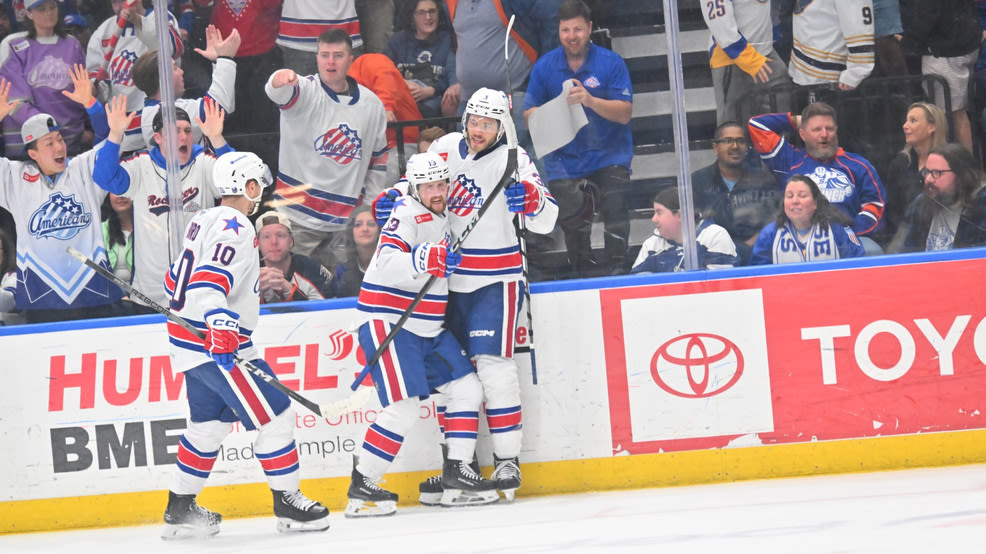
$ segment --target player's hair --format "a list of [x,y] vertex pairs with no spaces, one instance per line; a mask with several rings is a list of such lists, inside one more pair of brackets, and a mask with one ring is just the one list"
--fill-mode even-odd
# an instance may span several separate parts
[[418,139],[419,151],[423,151],[420,148],[420,144],[425,141],[430,143],[447,134],[447,133],[443,128],[432,126],[434,127],[428,127],[420,131]]
[[[152,130],[156,133],[161,131],[164,125],[163,110],[159,108],[152,121]],[[184,121],[192,124],[189,114],[183,109],[175,106],[175,121]]]
[[561,21],[572,19],[579,17],[583,18],[586,22],[591,22],[591,11],[588,5],[583,0],[563,0],[558,9],[557,16],[558,20]]
[[678,188],[675,186],[670,186],[663,189],[656,194],[653,199],[653,203],[657,203],[662,205],[670,211],[677,212],[680,210],[680,202],[678,192]]
[[[934,148],[946,143],[949,131],[949,126],[948,119],[941,108],[932,103],[922,102],[915,102],[908,107],[907,113],[914,109],[918,109],[922,110],[928,123],[935,126],[935,131],[932,133],[930,147]],[[906,144],[901,152],[906,156],[909,163],[913,160],[914,150],[912,146]]]
[[832,106],[824,102],[814,102],[805,107],[801,114],[801,126],[805,126],[812,117],[821,116],[827,116],[832,118],[834,123],[838,126],[838,121],[836,111]]
[[717,140],[721,138],[724,131],[729,128],[736,128],[740,129],[745,137],[747,136],[747,129],[744,125],[737,121],[733,120],[729,120],[722,123],[717,126],[714,132],[713,140]]
[[333,28],[322,32],[318,37],[317,42],[319,44],[337,44],[342,43],[346,44],[351,54],[352,53],[353,47],[352,39],[346,31],[340,28]]
[[[850,224],[849,218],[841,211],[830,203],[821,191],[817,184],[811,177],[801,174],[793,174],[788,177],[784,187],[785,192],[788,185],[793,182],[799,182],[807,185],[816,204],[816,210],[811,219],[812,224],[818,224],[824,226],[835,224],[846,225]],[[783,195],[781,208],[775,220],[777,227],[781,228],[789,221],[783,209]]]
[[[419,3],[426,0],[410,0],[403,3],[398,13],[397,26],[397,30],[405,30],[413,36],[415,32],[414,12],[416,11]],[[437,16],[437,24],[435,32],[436,37],[442,31],[448,30],[448,23],[443,0],[427,0],[434,3],[438,11]]]
[[158,64],[158,57],[156,49],[140,55],[134,63],[132,70],[132,76],[135,86],[149,97],[154,97],[159,91]]
[[4,229],[0,227],[0,243],[2,243],[3,254],[0,257],[0,279],[7,273],[14,271],[16,268],[16,247],[12,236]]

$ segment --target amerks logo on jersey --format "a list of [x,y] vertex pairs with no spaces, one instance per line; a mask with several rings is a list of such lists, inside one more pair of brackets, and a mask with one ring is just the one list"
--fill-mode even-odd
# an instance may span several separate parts
[[361,159],[362,143],[357,131],[344,122],[315,139],[314,146],[315,150],[322,156],[327,157],[342,165],[346,165],[355,160]]
[[475,180],[466,178],[464,174],[460,174],[455,179],[453,189],[448,198],[448,210],[460,216],[468,215],[473,209],[477,209],[481,207],[483,203],[482,191],[480,187],[476,185]]
[[43,204],[32,214],[29,224],[29,233],[37,238],[49,237],[61,240],[67,240],[74,237],[92,222],[92,213],[86,212],[83,205],[75,199],[75,195],[66,196],[58,192],[51,194],[48,201]]
[[841,203],[853,193],[854,185],[845,173],[822,166],[817,166],[810,176],[818,185],[821,191],[828,200],[833,203]]

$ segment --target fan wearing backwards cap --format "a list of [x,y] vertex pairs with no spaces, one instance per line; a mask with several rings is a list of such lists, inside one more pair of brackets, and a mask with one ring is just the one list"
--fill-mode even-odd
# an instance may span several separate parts
[[[101,205],[106,194],[92,180],[95,149],[70,159],[57,121],[50,114],[40,113],[31,117],[22,125],[18,139],[23,142],[28,161],[15,161],[0,157],[0,205],[13,215],[17,233],[17,282],[15,294],[16,308],[24,312],[26,322],[33,323],[119,315],[121,290],[104,278],[65,253],[69,245],[107,268],[108,264],[99,217]],[[0,77],[0,118],[6,117],[18,106],[19,101],[8,102],[11,84]]]
[[[151,149],[120,160],[120,146],[126,130],[135,116],[135,112],[126,113],[126,97],[118,95],[107,105],[106,116],[110,131],[107,140],[96,156],[93,178],[98,186],[109,192],[130,198],[134,207],[134,261],[133,286],[159,304],[168,305],[169,299],[161,284],[168,267],[177,254],[170,251],[169,235],[173,232],[182,232],[184,223],[194,213],[215,206],[220,194],[213,185],[212,172],[217,157],[232,150],[222,135],[225,113],[216,102],[209,100],[204,105],[205,118],[195,122],[216,149],[216,155],[210,154],[194,141],[190,114],[176,107],[177,153],[182,193],[182,206],[175,208],[190,215],[174,222],[168,199],[166,164],[168,149],[163,133],[163,117],[159,110],[154,118]],[[138,313],[153,313],[152,309],[142,305],[135,299],[134,311]]]
[[294,245],[290,221],[284,214],[274,211],[269,211],[257,217],[256,226],[261,262],[259,284],[259,292],[262,303],[324,299],[332,296],[332,275],[326,268],[310,257],[291,252]]

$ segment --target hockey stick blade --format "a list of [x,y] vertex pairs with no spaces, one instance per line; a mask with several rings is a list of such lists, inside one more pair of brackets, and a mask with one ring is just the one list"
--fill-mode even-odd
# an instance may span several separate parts
[[[202,340],[205,336],[200,330],[193,326],[186,320],[169,309],[162,306],[133,287],[74,248],[70,246],[66,250],[70,255],[78,260],[127,292],[131,297],[141,300],[148,306]],[[322,411],[319,405],[286,386],[274,377],[266,373],[255,365],[239,356],[234,354],[236,364],[290,397],[317,415],[322,416]]]
[[375,387],[369,386],[365,386],[360,388],[354,393],[341,400],[335,402],[322,407],[322,415],[326,417],[337,417],[349,412],[355,411],[363,407],[372,396],[372,393],[376,391]]

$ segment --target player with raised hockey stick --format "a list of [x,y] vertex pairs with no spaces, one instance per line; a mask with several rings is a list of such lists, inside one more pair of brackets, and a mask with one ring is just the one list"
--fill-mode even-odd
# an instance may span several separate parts
[[[524,281],[521,251],[513,225],[513,215],[520,212],[531,232],[546,234],[553,230],[559,209],[526,152],[519,148],[516,178],[504,190],[504,195],[492,197],[491,206],[462,247],[462,264],[449,280],[448,326],[476,364],[478,376],[483,385],[487,423],[492,436],[495,469],[492,478],[509,501],[522,482],[518,458],[521,447],[521,405],[518,368],[513,359],[517,316],[522,306]],[[508,164],[508,148],[504,140],[505,126],[513,125],[506,95],[500,91],[483,88],[474,93],[467,103],[462,121],[464,133],[452,133],[436,140],[429,149],[447,160],[453,183],[448,202],[451,228],[454,235],[460,234],[491,195]],[[422,503],[435,504],[441,491],[435,478],[421,484]],[[402,191],[396,187],[383,192],[374,204],[378,221],[386,210],[386,204]]]
[[455,337],[443,327],[447,297],[447,277],[455,271],[462,257],[447,247],[452,242],[446,209],[449,186],[449,169],[440,155],[429,152],[414,155],[408,161],[406,173],[407,195],[397,200],[390,217],[382,229],[379,245],[365,274],[356,307],[360,313],[359,342],[367,356],[371,359],[431,274],[438,278],[370,370],[383,409],[367,430],[348,493],[347,518],[395,514],[398,496],[377,486],[419,416],[420,401],[436,390],[446,397],[445,427],[448,452],[441,478],[444,490],[440,503],[450,506],[496,502],[496,483],[484,479],[469,466],[474,456],[483,391],[473,366]]
[[288,396],[235,364],[234,355],[250,361],[271,376],[275,375],[250,340],[259,318],[259,262],[257,238],[247,216],[256,210],[264,188],[273,182],[268,168],[254,153],[230,152],[216,160],[212,178],[222,198],[221,205],[198,213],[186,227],[182,254],[175,260],[165,278],[165,286],[171,298],[170,309],[206,334],[203,340],[171,320],[168,325],[173,371],[184,372],[190,414],[188,427],[179,442],[175,473],[164,518],[166,525],[162,538],[169,539],[208,536],[218,533],[221,515],[198,506],[194,500],[203,487],[217,458],[223,439],[232,431],[232,422],[239,421],[249,430],[259,431],[252,445],[272,490],[274,510],[280,532],[323,531],[329,527],[329,510],[300,493],[299,457],[294,440],[295,415]]

